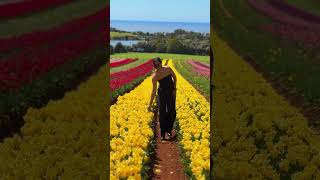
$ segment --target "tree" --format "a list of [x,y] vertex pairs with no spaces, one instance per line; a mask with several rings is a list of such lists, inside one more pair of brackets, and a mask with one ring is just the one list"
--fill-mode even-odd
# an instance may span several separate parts
[[165,53],[167,49],[166,43],[159,41],[155,44],[155,49],[156,47],[155,52],[160,53]]
[[126,46],[124,46],[119,42],[118,42],[115,47],[114,50],[115,53],[126,53],[127,51],[125,47]]
[[182,44],[176,39],[178,38],[172,37],[174,38],[169,39],[167,47],[167,53],[181,53],[183,50]]
[[113,54],[114,52],[114,48],[111,44],[110,46],[110,54]]
[[135,50],[135,51],[150,52],[154,52],[155,50],[155,48],[151,43],[147,42],[140,42],[134,45],[133,46]]

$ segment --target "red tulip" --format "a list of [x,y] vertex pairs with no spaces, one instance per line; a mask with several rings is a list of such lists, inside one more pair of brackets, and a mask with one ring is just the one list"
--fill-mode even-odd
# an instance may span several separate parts
[[118,61],[110,63],[110,67],[116,67],[131,63],[132,62],[136,61],[136,59],[128,58],[129,59],[125,59]]
[[138,78],[146,75],[152,71],[153,65],[152,60],[150,60],[140,65],[135,67],[128,70],[117,72],[110,75],[110,80],[111,78],[110,85],[111,91],[113,91],[128,83],[129,83]]

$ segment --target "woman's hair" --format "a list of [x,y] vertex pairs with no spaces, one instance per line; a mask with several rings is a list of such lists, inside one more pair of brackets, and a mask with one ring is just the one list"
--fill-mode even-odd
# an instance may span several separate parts
[[162,64],[162,60],[158,57],[157,57],[153,59],[153,64],[155,68],[156,65],[155,64],[157,61]]

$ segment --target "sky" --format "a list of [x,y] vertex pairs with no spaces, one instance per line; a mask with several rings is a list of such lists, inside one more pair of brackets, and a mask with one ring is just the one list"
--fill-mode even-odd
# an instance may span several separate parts
[[111,10],[110,12],[111,20],[127,20],[150,21],[155,21],[178,22],[210,22],[210,0],[110,0],[110,6]]

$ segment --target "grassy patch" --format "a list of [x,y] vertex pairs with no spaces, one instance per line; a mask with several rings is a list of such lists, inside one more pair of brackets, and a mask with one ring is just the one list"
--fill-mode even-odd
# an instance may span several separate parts
[[198,90],[207,98],[205,99],[209,99],[210,93],[210,79],[207,77],[199,75],[195,72],[192,71],[192,68],[190,64],[189,64],[185,61],[176,61],[175,60],[174,65],[184,78],[188,80],[191,84],[195,85]]
[[209,56],[188,55],[180,54],[159,53],[142,53],[131,52],[127,53],[116,53],[112,55],[111,54],[111,58],[117,59],[118,58],[134,58],[145,59],[149,59],[157,57],[159,57],[163,59],[167,59],[180,60],[194,59],[208,64],[210,61],[210,60]]
[[[193,175],[190,165],[191,161],[189,157],[187,156],[182,144],[180,143],[178,143],[178,147],[180,154],[180,159],[184,167],[184,171],[186,175],[187,175],[189,179],[194,180],[197,178]],[[174,124],[174,128],[177,133],[177,141],[180,142],[181,142],[182,138],[182,135],[180,129],[179,121],[177,119]]]
[[119,32],[110,32],[110,37],[111,39],[120,40],[133,39],[137,39],[139,38],[135,35],[131,33],[125,32],[127,33]]

